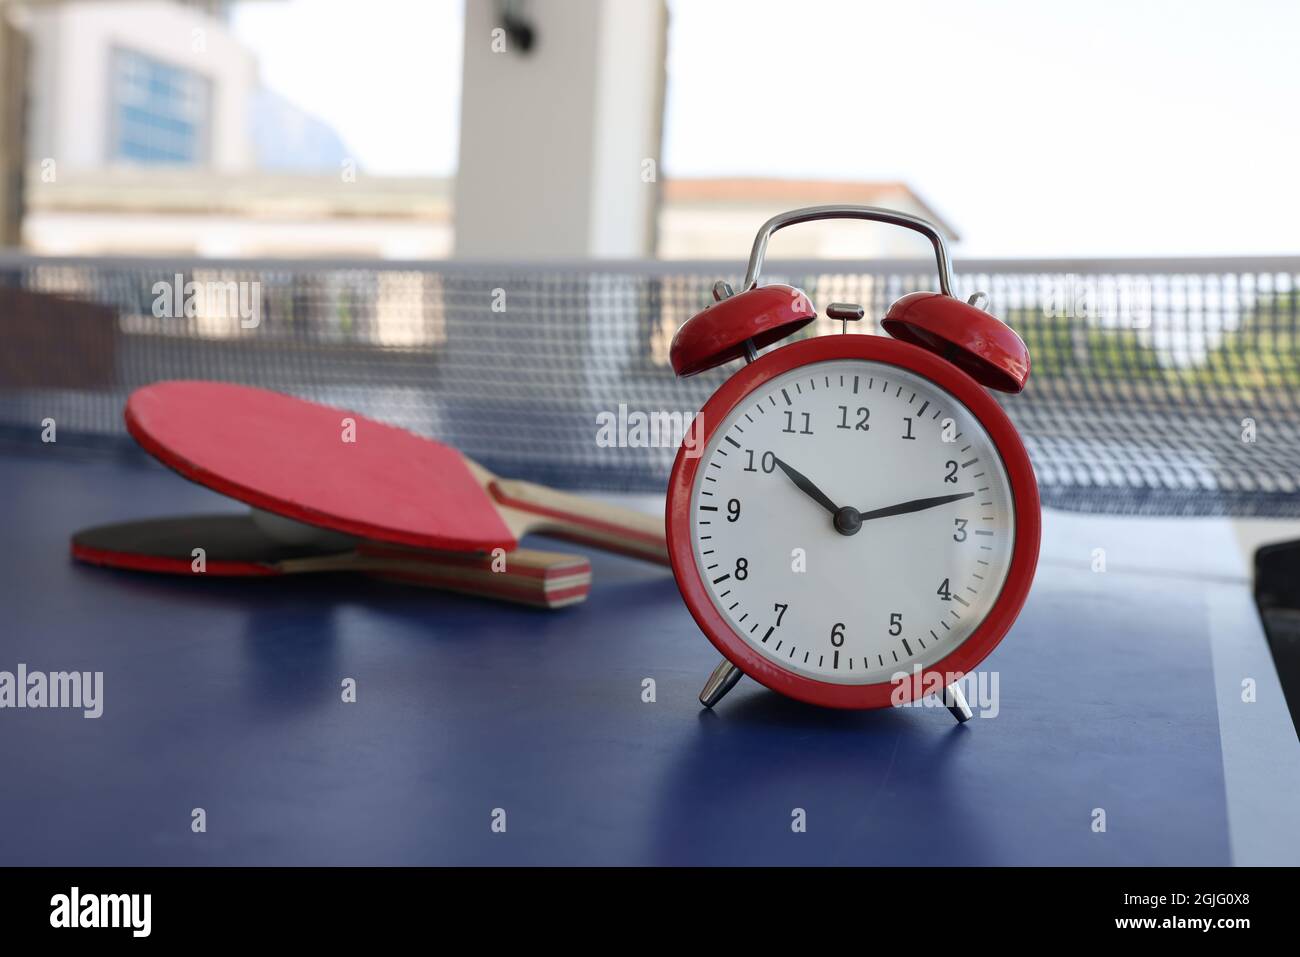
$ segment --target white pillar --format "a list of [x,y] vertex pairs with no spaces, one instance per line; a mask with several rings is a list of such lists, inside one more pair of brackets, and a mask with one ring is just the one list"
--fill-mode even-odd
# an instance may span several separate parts
[[456,256],[469,259],[628,258],[653,255],[664,84],[667,13],[664,0],[525,0],[512,6],[532,25],[536,42],[527,53],[499,29],[502,3],[474,0],[466,4],[460,148],[454,203]]

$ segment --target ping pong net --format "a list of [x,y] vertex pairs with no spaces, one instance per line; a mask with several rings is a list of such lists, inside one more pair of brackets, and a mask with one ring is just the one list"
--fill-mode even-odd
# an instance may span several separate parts
[[[59,445],[114,452],[132,447],[121,420],[125,397],[137,386],[168,378],[218,379],[265,387],[341,406],[447,441],[497,472],[571,488],[662,492],[678,444],[691,417],[735,365],[679,382],[668,365],[668,346],[675,328],[708,302],[714,280],[740,281],[738,263],[661,262],[561,265],[344,262],[50,259],[13,255],[0,259],[0,441],[38,447],[53,421]],[[1126,514],[1300,516],[1300,259],[957,263],[957,295],[987,291],[990,311],[1014,327],[1030,347],[1034,368],[1027,391],[1004,405],[1026,440],[1046,505],[1065,509]],[[849,334],[882,334],[877,322],[894,298],[932,285],[932,264],[903,262],[769,263],[767,279],[801,286],[820,310],[833,301],[861,303],[868,318]],[[822,317],[804,335],[840,335],[840,324]]]

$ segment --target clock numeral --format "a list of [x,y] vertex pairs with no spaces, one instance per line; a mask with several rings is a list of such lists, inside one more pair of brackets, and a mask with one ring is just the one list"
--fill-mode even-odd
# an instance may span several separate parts
[[942,600],[948,601],[952,601],[952,595],[950,589],[950,579],[945,578],[935,593],[940,596]]
[[796,430],[794,427],[794,413],[791,411],[785,411],[786,425],[782,430],[782,433],[810,435],[814,434],[810,427],[810,413],[806,412],[802,413],[803,419],[803,425],[802,429]]
[[733,523],[739,520],[741,512],[741,504],[738,499],[733,498],[728,501],[727,510],[727,521]]
[[849,410],[847,406],[842,405],[838,407],[841,414],[841,423],[836,426],[837,429],[868,431],[870,427],[868,423],[869,417],[869,409],[865,407],[860,407],[856,410],[857,422],[851,426],[848,421]]
[[910,417],[904,417],[905,427],[905,431],[901,438],[907,440],[914,440],[917,438],[913,433],[913,419]]
[[957,475],[958,463],[952,459],[946,462],[945,467],[948,471],[944,478],[945,483],[957,484]]
[[844,631],[845,626],[844,623],[836,623],[831,630],[830,638],[833,646],[837,648],[843,646],[845,640]]
[[742,557],[737,559],[734,571],[734,577],[738,580],[742,581],[747,579],[748,575],[748,560]]
[[967,534],[966,527],[969,521],[965,519],[958,518],[954,520],[956,530],[952,536],[954,541],[959,542],[964,542],[967,538]]
[[902,617],[901,613],[891,613],[890,617],[889,634],[892,636],[897,636],[901,634],[902,628]]
[[[771,452],[764,452],[760,460],[761,470],[766,473],[770,473],[774,471],[776,467],[775,462],[775,455]],[[755,467],[755,452],[752,450],[746,450],[748,457],[748,461],[746,466],[742,471],[749,472],[757,472],[759,469]]]
[[788,609],[788,604],[774,603],[773,610],[777,612],[776,627],[780,627],[783,616]]

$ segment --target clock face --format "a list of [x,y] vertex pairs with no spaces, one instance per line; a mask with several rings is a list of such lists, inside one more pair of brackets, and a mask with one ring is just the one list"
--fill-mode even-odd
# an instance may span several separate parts
[[944,659],[972,634],[994,607],[1011,566],[1016,532],[1015,507],[1004,461],[986,430],[966,406],[930,380],[893,364],[861,359],[837,359],[803,365],[760,384],[727,415],[702,451],[691,494],[690,525],[694,558],[706,592],[721,617],[753,650],[780,668],[819,681],[848,685],[890,682],[897,674]]

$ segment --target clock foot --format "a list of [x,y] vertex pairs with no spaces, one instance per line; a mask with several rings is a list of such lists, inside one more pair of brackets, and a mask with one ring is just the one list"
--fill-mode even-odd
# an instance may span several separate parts
[[724,659],[714,670],[707,681],[699,696],[699,700],[704,707],[711,708],[727,694],[736,684],[744,673],[729,661]]
[[942,695],[943,702],[955,719],[961,724],[973,718],[973,712],[969,705],[959,683],[953,683],[946,687]]

